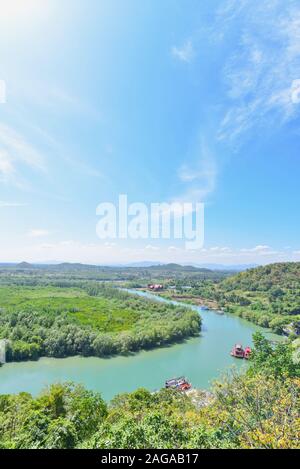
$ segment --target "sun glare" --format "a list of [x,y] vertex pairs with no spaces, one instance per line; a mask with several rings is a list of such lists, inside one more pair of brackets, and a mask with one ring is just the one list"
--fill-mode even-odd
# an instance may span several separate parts
[[23,25],[32,25],[32,22],[41,19],[47,15],[49,8],[49,0],[0,0],[0,22],[1,28],[10,28],[15,26],[19,27]]

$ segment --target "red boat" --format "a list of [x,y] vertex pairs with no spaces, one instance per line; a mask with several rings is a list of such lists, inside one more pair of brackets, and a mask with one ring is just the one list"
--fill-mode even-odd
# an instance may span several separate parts
[[179,386],[180,391],[181,390],[182,391],[186,391],[190,389],[191,389],[191,384],[187,382],[184,383]]
[[244,350],[241,344],[236,344],[232,350],[231,353],[232,356],[236,358],[249,359],[252,351],[251,350],[251,349],[248,345]]
[[245,354],[245,352],[241,344],[236,344],[232,350],[231,353],[232,356],[238,358],[244,358]]
[[185,377],[180,377],[178,378],[174,378],[166,381],[165,386],[167,388],[176,389],[182,391],[186,391],[190,389],[192,387]]

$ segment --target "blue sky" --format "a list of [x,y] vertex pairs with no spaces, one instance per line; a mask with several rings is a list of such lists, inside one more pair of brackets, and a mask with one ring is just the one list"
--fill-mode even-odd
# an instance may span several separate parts
[[[30,0],[1,2],[0,29],[0,79],[6,82],[6,104],[0,104],[0,261],[77,261],[107,264],[151,260],[203,263],[264,263],[286,260],[300,260],[299,220],[300,54],[300,3],[295,0],[248,0],[211,0],[207,2],[188,0],[101,0]],[[127,194],[130,202],[155,202],[186,201],[205,203],[205,243],[203,249],[193,252],[186,251],[179,240],[117,240],[105,242],[98,239],[96,233],[96,206],[103,201],[116,202],[119,194]]]

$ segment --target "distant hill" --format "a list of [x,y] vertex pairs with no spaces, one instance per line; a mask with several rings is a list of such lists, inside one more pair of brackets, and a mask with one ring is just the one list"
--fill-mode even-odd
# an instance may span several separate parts
[[[176,263],[138,266],[111,266],[89,265],[78,263],[73,263],[65,262],[58,264],[30,264],[26,262],[19,263],[21,264],[0,265],[1,273],[3,276],[12,270],[16,275],[15,281],[24,282],[28,285],[41,281],[42,278],[44,282],[57,282],[63,285],[70,284],[76,280],[119,281],[126,281],[133,282],[133,286],[143,286],[149,283],[162,283],[169,282],[174,283],[178,282],[184,285],[188,285],[192,281],[209,280],[220,281],[232,273],[228,271],[212,270],[189,265],[185,266]],[[29,276],[25,279],[28,272]]]
[[61,269],[82,269],[91,268],[95,268],[95,266],[82,264],[83,263],[73,263],[65,262],[56,265],[56,268]]
[[174,263],[164,264],[158,263],[156,264],[149,261],[139,262],[126,265],[117,265],[113,266],[107,265],[93,265],[78,263],[71,263],[67,262],[48,264],[44,263],[36,264],[31,264],[27,262],[22,262],[18,264],[0,264],[0,266],[7,267],[11,267],[23,269],[39,269],[44,270],[46,269],[58,271],[93,270],[109,270],[113,271],[128,270],[147,270],[151,271],[153,270],[157,271],[180,272],[212,272],[212,270],[207,268],[192,266],[194,265],[182,265]]
[[22,262],[17,264],[16,263],[16,267],[22,269],[30,269],[34,268],[34,265],[31,264],[27,262]]
[[284,263],[276,263],[251,269],[229,277],[223,280],[216,286],[215,293],[215,297],[221,306],[225,306],[229,311],[234,312],[243,318],[248,319],[264,327],[270,327],[276,332],[282,332],[285,325],[292,323],[300,323],[300,262],[288,262]]
[[299,288],[300,286],[300,262],[288,262],[284,263],[275,263],[250,269],[244,272],[242,272],[223,281],[223,285],[230,289],[234,290],[238,289],[242,290],[257,291],[269,291],[272,287],[288,289]]
[[130,263],[123,266],[126,267],[137,267],[135,268],[143,267],[141,268],[148,267],[164,265],[163,263],[152,261],[142,261],[138,262]]
[[230,265],[220,264],[194,264],[199,268],[206,268],[212,270],[234,271],[244,271],[252,268],[259,267],[259,265],[257,264],[234,264]]
[[165,264],[154,266],[149,267],[149,269],[157,270],[170,271],[182,271],[180,272],[187,271],[208,271],[208,269],[200,269],[197,267],[189,265],[182,265],[174,263],[168,263],[170,264]]
[[138,268],[140,267],[144,268],[147,267],[155,268],[159,267],[162,269],[169,269],[174,270],[182,269],[193,268],[212,271],[216,270],[238,272],[243,271],[252,268],[258,267],[258,264],[232,264],[234,265],[216,264],[212,263],[208,264],[200,264],[192,263],[188,265],[185,265],[173,263],[170,264],[166,263],[150,261],[140,261],[142,262],[137,262],[125,265],[124,267],[134,267]]
[[52,261],[33,263],[24,262],[18,263],[0,262],[0,267],[29,268],[33,269],[36,268],[46,268],[58,270],[64,270],[109,269],[142,268],[149,268],[173,271],[179,270],[184,271],[217,271],[228,271],[237,272],[246,270],[258,266],[255,264],[239,264],[235,265],[213,264],[199,264],[193,263],[186,265],[175,263],[166,263],[154,261],[143,261],[124,264],[114,264],[102,265],[78,263]]

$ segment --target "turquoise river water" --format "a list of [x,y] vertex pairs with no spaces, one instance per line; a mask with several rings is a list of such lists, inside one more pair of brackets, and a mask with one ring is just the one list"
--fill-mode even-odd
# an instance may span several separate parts
[[[230,356],[230,350],[236,342],[245,345],[252,345],[252,334],[256,331],[261,331],[268,337],[274,339],[278,337],[263,329],[233,315],[225,314],[221,315],[211,310],[205,310],[195,306],[195,308],[203,318],[202,329],[200,336],[172,346],[148,351],[143,351],[131,356],[120,356],[106,359],[94,358],[73,357],[62,359],[43,358],[35,362],[9,363],[0,368],[0,394],[26,391],[36,395],[47,385],[56,382],[72,381],[84,384],[88,388],[101,392],[102,396],[107,400],[119,393],[132,391],[143,386],[151,391],[163,387],[165,380],[176,376],[185,375],[194,387],[208,389],[213,381],[232,366],[241,367],[246,365],[244,360],[240,361]],[[136,294],[152,297],[149,293],[135,292]],[[160,301],[169,301],[159,299],[155,297]]]

